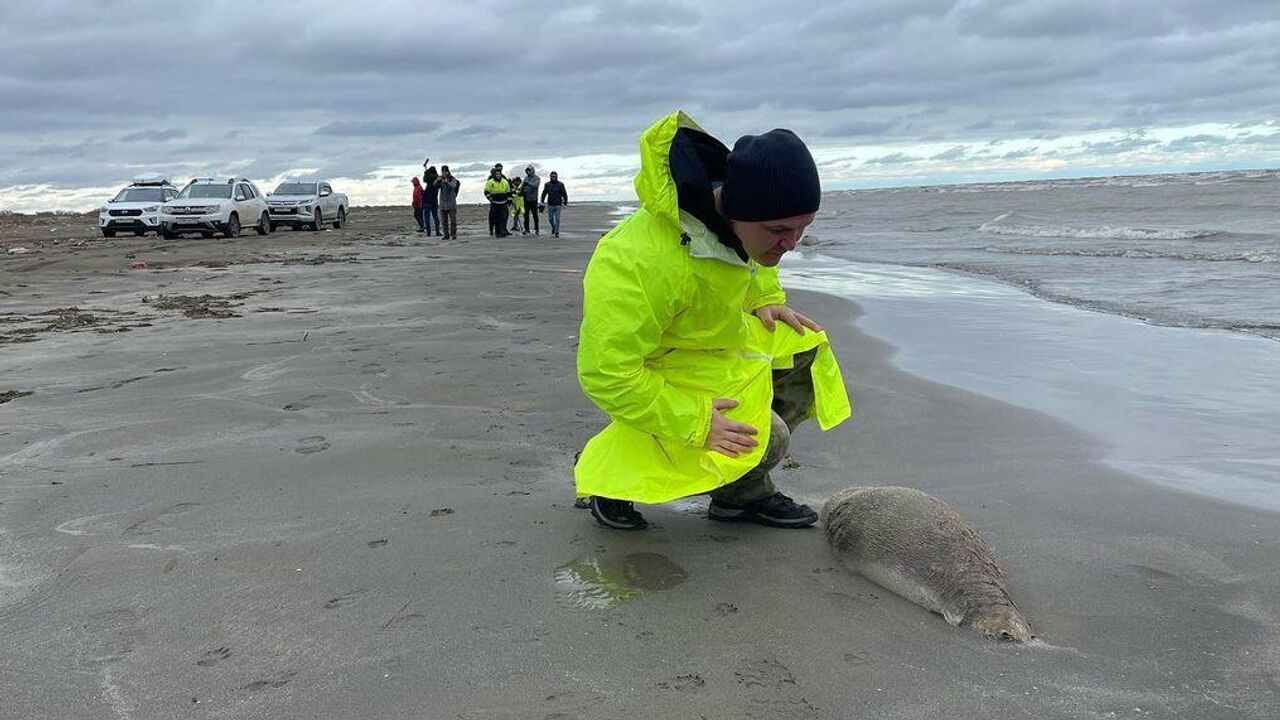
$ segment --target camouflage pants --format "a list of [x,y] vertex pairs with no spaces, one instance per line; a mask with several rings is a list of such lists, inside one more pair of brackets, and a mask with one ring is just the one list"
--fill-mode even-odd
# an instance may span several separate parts
[[817,353],[817,349],[794,355],[794,365],[791,369],[773,371],[774,398],[772,403],[770,440],[761,462],[737,480],[708,494],[717,502],[733,506],[741,506],[778,492],[769,473],[787,455],[791,433],[809,414],[814,402],[814,391],[810,368]]

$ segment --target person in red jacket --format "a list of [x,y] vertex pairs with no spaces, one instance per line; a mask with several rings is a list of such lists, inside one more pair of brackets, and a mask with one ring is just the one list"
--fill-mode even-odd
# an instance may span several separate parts
[[413,190],[412,201],[414,216],[420,232],[424,231],[422,208],[424,191],[419,178],[415,176],[412,179]]

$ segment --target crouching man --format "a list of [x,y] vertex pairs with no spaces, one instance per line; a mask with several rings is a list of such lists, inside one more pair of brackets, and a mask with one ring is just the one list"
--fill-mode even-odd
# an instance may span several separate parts
[[634,185],[642,207],[600,240],[584,276],[584,305],[577,359],[578,378],[585,395],[610,416],[611,423],[587,443],[575,467],[576,491],[602,526],[638,530],[648,525],[633,503],[661,503],[689,495],[710,494],[709,518],[789,528],[809,527],[818,514],[776,489],[769,471],[785,456],[791,431],[803,420],[813,416],[826,431],[851,414],[844,383],[825,334],[812,320],[787,307],[775,268],[785,253],[792,250],[819,208],[820,188],[816,166],[805,144],[787,129],[739,138],[732,152],[679,111],[660,120],[641,136],[641,169]]

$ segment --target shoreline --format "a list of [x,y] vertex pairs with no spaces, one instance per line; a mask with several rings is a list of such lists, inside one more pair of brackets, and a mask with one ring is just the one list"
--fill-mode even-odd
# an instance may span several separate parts
[[907,372],[1066,420],[1111,447],[1106,462],[1160,486],[1276,512],[1280,507],[1270,459],[1274,452],[1272,439],[1261,429],[1280,420],[1280,387],[1265,369],[1280,361],[1280,349],[1263,338],[1233,332],[1155,325],[1113,314],[1048,302],[1013,285],[940,269],[853,262],[810,255],[789,263],[799,285],[857,299],[875,309],[863,329],[904,349],[894,363]]
[[[572,373],[581,275],[597,230],[611,223],[603,207],[566,219],[565,241],[478,237],[440,244],[406,231],[410,218],[388,213],[331,233],[270,236],[252,251],[272,262],[121,271],[123,250],[105,247],[76,281],[56,262],[33,268],[7,304],[54,308],[89,298],[109,309],[138,311],[144,296],[171,293],[229,298],[235,317],[198,319],[169,311],[124,334],[71,328],[0,348],[0,374],[30,395],[0,405],[0,544],[13,586],[0,607],[0,687],[0,716],[95,717],[125,708],[135,717],[399,716],[431,705],[438,715],[471,718],[692,716],[1068,718],[1106,716],[1270,717],[1280,705],[1280,579],[1272,573],[1280,517],[1171,492],[1101,465],[1099,444],[1062,420],[909,374],[893,365],[893,347],[856,327],[857,304],[788,286],[794,305],[827,327],[849,385],[855,416],[829,434],[802,425],[792,448],[800,466],[778,474],[781,487],[811,501],[854,483],[921,487],[953,505],[984,534],[1009,573],[1011,590],[1044,643],[1020,647],[990,643],[838,569],[819,531],[781,531],[708,522],[698,498],[651,509],[645,533],[608,532],[572,506],[571,453],[604,423],[578,390]],[[231,243],[204,246],[213,265],[246,249]],[[186,263],[199,242],[167,252]]]

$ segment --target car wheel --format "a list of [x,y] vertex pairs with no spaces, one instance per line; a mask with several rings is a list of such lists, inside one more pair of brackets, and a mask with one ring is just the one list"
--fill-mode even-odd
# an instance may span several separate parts
[[108,238],[112,238],[116,236],[116,230],[103,229],[102,232],[103,236]]
[[337,217],[333,224],[334,229],[341,229],[346,220],[346,214],[345,209],[340,207],[338,211]]
[[145,235],[145,231],[139,230],[138,230],[133,233],[135,237],[141,237]]
[[317,208],[314,212],[313,221],[308,228],[312,231],[318,231],[321,229],[322,221],[322,216],[321,211]]
[[166,228],[162,227],[159,231],[159,235],[163,238],[169,240],[176,239],[179,237],[178,233],[173,232]]
[[261,216],[258,224],[255,229],[259,235],[266,235],[272,231],[272,224],[270,223],[268,214],[265,211]]
[[232,213],[228,219],[224,229],[224,236],[227,238],[235,238],[240,236],[241,232],[241,227],[239,218],[237,213]]

